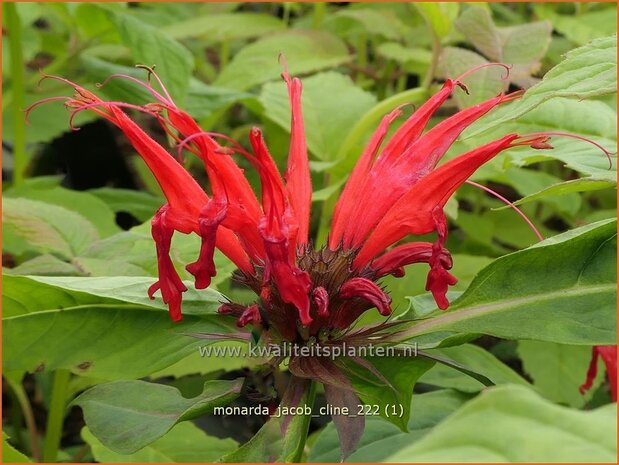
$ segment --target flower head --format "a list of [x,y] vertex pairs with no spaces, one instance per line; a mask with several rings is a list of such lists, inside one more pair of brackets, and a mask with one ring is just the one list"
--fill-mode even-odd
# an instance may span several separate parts
[[[291,109],[291,137],[286,171],[282,178],[258,127],[249,132],[250,151],[225,136],[204,131],[187,113],[178,108],[151,68],[147,70],[157,81],[161,90],[129,76],[111,76],[131,80],[149,90],[155,101],[143,106],[105,100],[74,83],[54,77],[73,86],[76,93],[64,103],[74,115],[83,110],[93,111],[120,128],[154,174],[167,200],[152,219],[152,234],[156,245],[159,279],[148,291],[151,297],[159,290],[175,321],[182,319],[182,294],[186,289],[169,255],[173,232],[198,234],[202,242],[196,261],[186,266],[199,289],[207,287],[217,272],[212,256],[216,247],[238,266],[236,279],[255,291],[258,300],[249,307],[225,302],[219,312],[237,317],[239,326],[251,325],[268,330],[273,338],[291,341],[307,340],[320,334],[338,334],[349,327],[364,312],[375,307],[384,317],[391,313],[391,299],[379,283],[385,275],[403,276],[407,265],[426,262],[429,266],[426,285],[441,309],[448,308],[447,289],[458,281],[449,271],[453,262],[445,245],[448,233],[444,207],[449,198],[479,167],[503,151],[516,146],[549,149],[549,134],[508,134],[437,166],[462,131],[495,107],[519,97],[520,93],[498,96],[458,112],[424,132],[433,114],[458,88],[467,91],[459,79],[448,79],[439,91],[413,113],[386,142],[388,129],[402,113],[399,107],[384,117],[359,159],[335,207],[328,243],[316,248],[310,240],[311,183],[301,101],[302,83],[285,71],[282,76],[287,86]],[[179,154],[185,149],[199,157],[209,178],[210,194],[204,191],[182,165],[128,116],[126,109],[136,109],[153,116],[176,142]],[[233,157],[235,153],[245,157],[257,172],[262,186],[259,199]],[[408,242],[400,244],[401,239],[435,232],[435,242]],[[223,146],[216,140],[224,139],[230,144]]]

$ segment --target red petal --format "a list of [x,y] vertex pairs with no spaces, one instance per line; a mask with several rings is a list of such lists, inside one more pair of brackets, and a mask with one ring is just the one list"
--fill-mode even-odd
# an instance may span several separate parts
[[195,288],[200,289],[207,288],[211,282],[211,278],[216,275],[215,263],[213,259],[218,227],[225,217],[228,205],[224,202],[211,199],[202,210],[198,221],[199,225],[199,233],[201,237],[201,245],[199,257],[197,261],[185,267],[195,278]]
[[611,389],[611,396],[613,401],[617,402],[617,346],[594,346],[592,350],[592,356],[587,373],[586,380],[579,388],[581,394],[583,394],[592,387],[592,385],[597,375],[597,365],[598,357],[601,356],[606,368]]
[[432,213],[436,208],[442,208],[449,198],[462,183],[475,172],[477,168],[505,149],[510,148],[511,144],[519,136],[511,134],[466,153],[444,164],[430,173],[414,185],[410,190],[391,206],[387,212],[383,212],[383,217],[369,237],[356,258],[354,264],[358,268],[364,266],[374,257],[390,245],[409,234],[427,234],[434,230],[435,224]]
[[[366,219],[359,214],[372,202],[376,200],[374,196],[367,200],[363,194],[369,192],[377,192],[368,190],[368,185],[372,183],[378,178],[382,179],[383,173],[393,161],[398,156],[413,142],[419,137],[432,115],[448,97],[453,89],[453,82],[448,80],[440,91],[434,95],[416,111],[394,134],[384,148],[374,166],[375,156],[391,122],[402,112],[398,108],[384,117],[354,169],[336,206],[330,238],[330,246],[333,250],[342,242],[348,247],[352,247],[352,239],[359,222]],[[373,179],[368,179],[371,170]]]
[[[376,276],[378,277],[390,274],[400,277],[404,275],[403,267],[415,263],[428,263],[432,256],[433,244],[428,242],[413,242],[397,246],[387,252],[372,262],[370,266],[376,272]],[[447,249],[443,249],[441,255],[441,261],[444,266],[449,269],[452,265],[451,257]]]
[[237,322],[237,327],[243,327],[250,323],[255,325],[259,325],[262,321],[261,315],[257,303],[252,305],[248,306],[242,314]]
[[339,290],[339,296],[344,299],[359,298],[363,299],[371,303],[379,310],[380,314],[386,316],[391,314],[391,298],[374,282],[364,278],[352,278],[344,283]]
[[157,255],[159,280],[149,288],[149,297],[151,297],[157,289],[161,291],[163,301],[168,305],[171,318],[176,322],[182,319],[181,309],[182,293],[187,290],[175,269],[169,254],[170,250],[172,237],[174,230],[166,225],[166,214],[169,208],[167,205],[159,209],[152,221],[152,235],[156,245]]
[[[132,145],[142,157],[157,180],[167,198],[170,210],[166,220],[169,227],[184,233],[199,232],[198,218],[202,207],[208,202],[208,196],[189,173],[162,147],[149,136],[121,110],[110,105],[109,109],[113,116],[110,120],[120,128],[129,140]],[[228,230],[219,230],[217,237],[217,247],[227,256],[243,271],[247,273],[253,273],[253,268],[235,236]]]
[[319,317],[325,317],[329,315],[329,296],[327,290],[323,287],[316,287],[313,291],[312,296],[313,300],[317,307],[317,313]]
[[[381,219],[385,210],[404,195],[411,187],[432,170],[463,130],[476,120],[485,114],[501,102],[510,100],[510,97],[499,96],[459,112],[443,121],[415,141],[410,143],[403,152],[386,153],[378,159],[374,168],[363,188],[363,192],[372,193],[361,205],[357,205],[357,216],[351,220],[351,228],[347,233],[348,241],[344,239],[344,244],[352,248],[360,246],[369,233]],[[383,188],[386,182],[389,186],[388,190]]]
[[311,280],[309,274],[301,270],[289,260],[288,246],[284,237],[278,238],[274,236],[270,236],[264,231],[265,248],[267,257],[265,265],[264,280],[273,279],[275,286],[281,297],[286,302],[292,304],[298,309],[300,319],[303,325],[309,325],[312,321],[310,314],[310,310],[309,291],[311,287]]
[[291,79],[288,73],[284,72],[282,76],[287,84],[291,108],[291,137],[287,168],[285,175],[288,198],[298,225],[297,245],[306,244],[308,240],[312,189],[302,111],[302,104],[301,100],[302,88],[301,82],[298,78]]
[[114,116],[111,120],[121,129],[135,149],[141,155],[158,182],[172,209],[182,211],[183,215],[176,215],[173,228],[186,233],[194,231],[197,225],[196,220],[202,206],[206,204],[208,196],[192,177],[166,150],[149,136],[121,110],[111,106],[110,110]]
[[377,152],[392,122],[401,114],[401,110],[398,108],[387,115],[383,118],[379,126],[372,136],[361,157],[355,166],[335,207],[329,239],[329,246],[334,251],[340,244],[345,229],[350,226],[349,223],[350,216],[356,212],[361,196],[363,185],[372,167]]

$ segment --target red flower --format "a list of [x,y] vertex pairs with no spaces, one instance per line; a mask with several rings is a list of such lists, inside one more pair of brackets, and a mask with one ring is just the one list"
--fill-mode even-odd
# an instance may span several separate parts
[[601,356],[606,368],[611,389],[611,394],[613,401],[617,402],[617,346],[594,346],[592,350],[592,356],[588,370],[586,380],[579,388],[582,395],[593,386],[592,385],[597,375],[597,368],[598,358]]
[[[316,250],[309,241],[311,184],[301,105],[301,82],[286,72],[282,74],[288,89],[292,116],[290,149],[285,177],[281,177],[258,128],[252,129],[248,137],[253,154],[225,136],[204,132],[188,114],[179,109],[156,76],[149,70],[159,83],[162,94],[151,86],[128,76],[121,76],[147,88],[158,102],[139,107],[119,102],[105,101],[75,84],[56,78],[72,85],[77,93],[65,103],[74,113],[90,109],[120,128],[153,172],[167,199],[152,221],[152,232],[157,248],[159,279],[149,290],[149,296],[159,289],[174,321],[181,319],[181,295],[186,289],[169,256],[171,240],[174,231],[197,234],[203,239],[198,259],[185,268],[194,275],[196,288],[206,288],[216,273],[213,256],[216,246],[240,268],[236,278],[254,290],[260,298],[256,304],[245,307],[231,303],[222,305],[220,312],[238,317],[240,326],[250,323],[270,330],[289,340],[306,339],[324,328],[336,331],[347,328],[366,310],[376,307],[383,316],[391,313],[390,298],[377,283],[385,275],[403,276],[405,265],[422,262],[430,266],[426,284],[441,309],[448,308],[447,289],[457,281],[449,272],[453,261],[444,246],[447,238],[447,222],[443,210],[446,202],[477,168],[504,150],[524,145],[539,149],[550,148],[547,134],[507,135],[453,159],[437,168],[437,164],[464,129],[498,105],[518,97],[520,93],[501,95],[456,113],[423,134],[432,115],[457,87],[466,88],[457,80],[447,80],[441,89],[407,119],[380,150],[390,125],[402,113],[399,108],[385,116],[366,147],[350,177],[336,206],[328,245]],[[152,115],[177,142],[179,154],[185,148],[202,159],[210,183],[211,195],[207,195],[180,163],[126,115],[124,108],[137,109]],[[261,196],[259,201],[233,158],[233,152],[246,157],[260,176]],[[410,235],[427,234],[437,232],[435,243],[413,242],[389,247]],[[222,138],[232,144],[224,148],[215,138]]]

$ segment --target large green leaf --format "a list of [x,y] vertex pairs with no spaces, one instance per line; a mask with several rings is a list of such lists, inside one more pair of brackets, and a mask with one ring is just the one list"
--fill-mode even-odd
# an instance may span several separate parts
[[90,193],[71,190],[60,187],[56,187],[49,189],[41,189],[27,185],[17,189],[11,189],[3,194],[5,197],[29,199],[59,206],[78,213],[89,221],[95,226],[100,237],[106,237],[111,235],[120,231],[120,228],[116,225],[114,212],[102,201]]
[[[509,80],[504,78],[505,70],[499,67],[491,67],[478,70],[465,78],[464,82],[470,90],[470,96],[459,92],[455,96],[461,108],[477,103],[494,96],[507,88],[510,81],[514,82],[523,87],[529,87],[533,81],[531,75],[539,70],[541,57],[543,58],[550,43],[552,27],[547,21],[527,23],[508,27],[495,27],[490,10],[474,6],[466,9],[455,23],[457,27],[484,57],[493,62],[505,63],[510,66]],[[487,61],[482,57],[464,49],[449,47],[443,53],[442,58],[445,75],[453,78],[470,69]]]
[[111,209],[115,212],[125,212],[131,214],[140,221],[146,221],[153,216],[160,206],[164,204],[163,199],[145,192],[135,190],[116,188],[103,187],[89,190],[88,192],[102,200]]
[[189,50],[161,30],[141,21],[135,17],[122,13],[112,13],[111,17],[119,32],[124,44],[131,50],[132,58],[139,64],[150,66],[155,65],[156,71],[169,91],[172,97],[180,102],[184,101],[188,89],[190,76],[194,66],[193,58]]
[[289,65],[290,74],[298,74],[311,72],[333,67],[349,61],[351,58],[348,54],[344,43],[336,37],[323,31],[292,30],[267,36],[241,49],[218,77],[214,84],[219,86],[242,90],[251,88],[259,84],[278,78],[283,68],[278,62],[278,55],[283,52]]
[[454,302],[450,309],[413,323],[411,327],[400,332],[400,338],[420,337],[418,343],[431,345],[455,333],[482,333],[510,339],[529,339],[581,345],[616,344],[616,221],[605,220],[555,236],[527,249],[501,257],[480,272],[462,296]]
[[[236,102],[249,99],[252,95],[224,88],[207,85],[196,79],[190,79],[186,90],[187,94],[183,109],[195,118],[202,118],[210,116]],[[127,75],[143,80],[147,77],[145,71],[132,67],[118,65],[105,60],[90,53],[84,53],[80,58],[85,69],[92,79],[103,82],[113,74],[120,74]],[[144,88],[129,80],[117,79],[111,79],[99,90],[113,100],[139,104],[145,104],[153,101],[154,97]]]
[[592,348],[587,346],[577,346],[536,341],[518,341],[518,353],[523,363],[523,369],[533,380],[535,385],[539,392],[553,402],[565,404],[579,409],[591,398],[596,387],[600,385],[604,377],[605,370],[600,369],[592,389],[583,395],[579,391],[579,387],[587,379],[587,373],[592,354]]
[[31,461],[28,457],[21,453],[8,443],[9,438],[3,430],[2,435],[2,455],[3,463],[30,463]]
[[66,208],[39,201],[19,198],[5,197],[3,201],[2,217],[3,223],[4,249],[9,252],[19,254],[28,251],[34,251],[40,253],[48,252],[57,254],[65,258],[73,257],[83,251],[93,242],[99,238],[98,232],[93,224],[81,215]]
[[611,35],[617,32],[617,26],[616,19],[617,15],[616,6],[609,4],[607,8],[600,10],[577,14],[558,14],[551,5],[546,5],[542,3],[535,3],[534,8],[535,14],[541,18],[549,20],[556,31],[562,34],[573,42],[579,45],[583,45],[594,39]]
[[[347,458],[346,462],[358,463],[363,462],[380,462],[397,450],[401,449],[415,442],[429,432],[431,428],[464,404],[471,397],[466,394],[448,390],[441,390],[423,394],[416,394],[413,398],[411,406],[411,414],[408,426],[409,432],[405,433],[393,424],[386,422],[381,418],[371,416],[366,418],[366,425],[364,434],[356,450]],[[340,461],[340,447],[338,438],[333,424],[329,423],[319,434],[310,451],[308,458],[308,462],[329,462],[334,463]]]
[[[172,365],[210,341],[189,338],[186,333],[228,333],[234,330],[234,320],[220,315],[204,314],[213,312],[217,304],[212,299],[218,294],[208,290],[202,305],[195,299],[189,306],[194,309],[188,312],[181,323],[173,323],[161,301],[143,302],[147,284],[145,278],[134,281],[134,288],[130,283],[133,278],[123,277],[95,279],[81,278],[32,278],[4,276],[3,362],[5,369],[34,371],[51,370],[60,368],[71,369],[74,373],[103,379],[134,378],[146,376]],[[114,293],[115,285],[124,282],[128,285],[118,293]],[[92,291],[84,284],[93,282]],[[71,286],[61,287],[66,280]],[[202,294],[196,292],[195,297],[199,299]],[[192,311],[202,316],[191,315]]]
[[[354,388],[359,397],[368,407],[365,411],[372,415],[379,415],[404,430],[405,432],[409,421],[411,400],[413,393],[413,388],[418,379],[425,373],[432,368],[434,362],[425,358],[417,357],[369,357],[364,360],[371,365],[371,369],[356,364],[352,361],[346,364],[348,369],[345,373],[351,381]],[[381,378],[376,375],[380,372]]]
[[128,455],[115,452],[104,446],[90,431],[87,426],[82,429],[81,436],[90,447],[96,461],[103,463],[203,463],[213,462],[236,448],[238,444],[231,438],[222,439],[207,435],[191,422],[183,422],[176,425],[160,438],[134,453]]
[[570,51],[566,56],[565,60],[546,73],[541,82],[527,90],[523,98],[512,103],[508,104],[494,112],[490,118],[486,118],[471,126],[465,133],[465,137],[471,137],[492,128],[502,126],[507,122],[518,118],[549,99],[559,97],[573,98],[578,100],[611,94],[616,91],[617,74],[616,57],[616,36],[595,40],[584,46]]
[[[366,113],[376,102],[375,96],[356,86],[349,77],[335,72],[324,72],[303,80],[303,113],[309,150],[321,160],[335,160],[343,140],[341,134],[347,134],[359,119],[359,115]],[[282,127],[290,131],[290,106],[286,87],[283,82],[264,84],[260,98],[265,110],[265,115]],[[332,97],[337,94],[337,98]]]
[[[490,353],[480,347],[470,344],[466,344],[459,346],[431,350],[427,353],[444,357],[488,378],[495,384],[514,384],[529,385],[526,381],[512,369],[503,363]],[[463,373],[443,364],[438,363],[420,378],[419,382],[430,384],[446,388],[452,388],[467,392],[477,392],[487,387],[479,381]]]
[[383,11],[370,9],[359,8],[357,9],[342,9],[328,16],[325,27],[329,28],[333,23],[344,22],[352,22],[357,27],[352,27],[347,35],[364,34],[369,34],[383,37],[389,39],[401,39],[407,31],[406,27],[393,12],[387,10]]
[[513,203],[516,205],[520,205],[539,200],[548,200],[556,197],[569,195],[578,192],[585,192],[612,188],[616,186],[616,182],[606,179],[600,179],[592,176],[574,180],[566,181],[549,186],[539,191],[526,196]]
[[183,39],[201,37],[213,42],[220,41],[258,37],[283,29],[285,24],[279,19],[268,14],[245,12],[237,12],[233,13],[213,14],[200,16],[180,22],[173,23],[163,28],[164,32],[176,39]]
[[[110,304],[133,304],[144,307],[162,310],[167,310],[167,306],[158,294],[152,301],[147,294],[147,289],[156,279],[151,277],[112,276],[108,277],[50,277],[36,276],[28,277],[6,276],[3,298],[4,316],[16,316],[22,314],[38,312],[95,303]],[[192,283],[186,282],[188,289],[183,295],[183,313],[190,315],[215,314],[218,308],[225,299],[221,294],[212,289],[196,290]]]
[[390,462],[574,462],[616,462],[616,405],[608,405],[593,411],[584,412],[561,407],[542,399],[539,395],[524,387],[507,385],[491,388],[470,402],[437,426],[420,440],[391,454],[383,461]]
[[430,26],[435,35],[441,39],[450,34],[453,27],[454,21],[458,15],[460,5],[456,3],[442,2],[425,2],[423,3],[414,3],[414,5]]
[[166,434],[176,424],[212,412],[215,407],[224,406],[238,396],[243,384],[242,379],[231,381],[218,380],[205,382],[203,393],[193,399],[184,398],[175,387],[141,381],[116,381],[97,385],[76,398],[71,404],[82,407],[85,421],[90,431],[103,445],[120,454],[132,454]]

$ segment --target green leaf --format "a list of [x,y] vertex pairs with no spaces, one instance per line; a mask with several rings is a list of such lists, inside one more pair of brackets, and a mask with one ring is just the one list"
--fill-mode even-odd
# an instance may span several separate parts
[[407,47],[397,42],[384,42],[377,47],[377,53],[385,58],[395,61],[402,64],[415,64],[424,66],[428,66],[431,62],[431,53],[426,49],[418,47]]
[[527,249],[500,257],[479,273],[465,292],[447,311],[414,323],[400,334],[401,339],[430,335],[417,341],[421,344],[437,344],[431,333],[440,340],[456,332],[468,334],[482,333],[509,339],[529,339],[581,345],[599,345],[616,344],[616,221],[606,220],[569,231],[541,242]]
[[217,295],[216,291],[187,292],[188,304],[184,309],[186,315],[181,323],[172,323],[162,301],[146,302],[147,278],[150,283],[153,278],[114,277],[110,278],[66,278],[20,277],[7,275],[4,279],[3,307],[4,313],[3,325],[4,333],[3,343],[5,348],[3,362],[6,369],[37,371],[67,368],[77,374],[106,379],[142,377],[169,367],[210,342],[188,337],[186,333],[228,333],[235,331],[233,319],[208,313],[215,312]]
[[176,39],[183,39],[200,37],[215,42],[258,37],[284,29],[285,25],[281,20],[269,14],[245,12],[236,12],[225,14],[210,14],[193,18],[180,22],[173,23],[163,28],[163,32]]
[[568,405],[579,409],[592,397],[593,393],[603,380],[605,371],[600,369],[593,388],[583,395],[579,391],[579,386],[585,382],[589,365],[592,355],[592,348],[585,346],[576,346],[536,341],[518,341],[518,355],[522,359],[524,371],[533,379],[535,386],[543,396],[554,402]]
[[[519,194],[527,196],[535,194],[554,184],[560,183],[561,179],[542,171],[527,169],[511,168],[504,173],[508,183],[517,190]],[[582,200],[580,196],[575,193],[564,192],[561,197],[551,197],[543,196],[538,198],[544,198],[544,203],[553,207],[558,211],[573,216],[577,214],[582,204]],[[504,209],[503,206],[498,208],[499,210]],[[517,204],[522,203],[518,200]]]
[[[361,400],[370,407],[370,412],[374,412],[399,427],[402,431],[406,431],[410,415],[410,406],[413,393],[413,388],[419,378],[433,367],[434,361],[419,357],[368,357],[364,359],[384,377],[380,380],[375,373],[360,365],[356,364],[354,360],[347,361],[345,374],[351,381],[356,392]],[[386,379],[390,385],[385,384]]]
[[247,346],[245,342],[227,341],[213,343],[213,350],[217,350],[216,347],[220,347],[220,350],[230,350],[229,354],[213,356],[208,359],[208,363],[205,363],[205,359],[198,350],[192,352],[186,357],[174,364],[162,370],[151,374],[151,379],[156,379],[170,376],[176,378],[194,374],[206,374],[223,371],[228,372],[250,367],[251,368],[262,364],[267,360],[260,358],[252,358],[235,355],[237,350],[239,354],[243,354]]
[[113,451],[104,446],[90,431],[87,426],[81,430],[81,436],[91,448],[95,460],[102,463],[204,463],[217,461],[221,456],[230,452],[237,447],[237,442],[230,438],[222,439],[207,435],[191,422],[183,422],[176,425],[163,436],[131,455],[120,454]]
[[583,45],[594,39],[614,34],[617,30],[616,19],[616,6],[608,4],[610,8],[602,10],[589,12],[575,15],[558,14],[547,5],[539,4],[534,4],[533,8],[537,16],[550,21],[556,31],[563,35],[578,45]]
[[[286,415],[279,411],[272,415],[254,436],[237,450],[223,457],[221,461],[227,463],[250,463],[279,462],[284,463],[299,462],[301,457],[312,415],[308,415],[301,413]],[[311,410],[314,400],[316,384],[309,380],[292,377],[287,389],[280,404],[280,409],[284,406]]]
[[100,199],[115,213],[124,212],[129,213],[142,222],[149,220],[164,202],[161,198],[154,196],[146,192],[134,190],[117,188],[103,187],[89,190],[88,192]]
[[[207,85],[196,79],[191,78],[187,90],[187,95],[183,109],[195,118],[203,118],[208,117],[232,104],[241,101],[246,101],[253,97],[249,94],[229,89]],[[118,65],[97,57],[92,53],[83,53],[80,58],[84,67],[91,78],[100,82],[105,82],[107,78],[114,74],[128,75],[140,80],[146,80],[146,72],[138,68]],[[124,79],[115,78],[107,81],[100,91],[114,101],[120,101],[143,105],[155,101],[154,97],[144,88],[131,81]]]
[[[466,85],[469,92],[468,94],[459,90],[453,93],[459,108],[464,108],[479,103],[495,96],[503,91],[506,85],[506,81],[503,78],[505,70],[499,67],[487,67],[479,70],[463,79],[462,82]],[[476,66],[488,63],[486,59],[477,53],[464,49],[456,47],[445,47],[441,54],[441,60],[440,71],[443,76],[454,78]]]
[[2,434],[2,459],[3,463],[30,463],[31,461],[28,457],[21,453],[8,443],[9,436],[3,431]]
[[[366,112],[375,105],[376,100],[373,95],[356,86],[349,77],[335,72],[328,72],[318,74],[303,80],[303,114],[309,150],[320,160],[335,160],[342,143],[342,134],[347,134],[359,119],[359,115]],[[290,131],[290,107],[286,87],[283,82],[264,84],[261,94],[260,99],[265,109],[265,115],[286,130]],[[337,99],[332,97],[337,94]],[[324,123],[329,120],[329,124]]]
[[471,126],[465,133],[467,138],[475,136],[491,128],[502,127],[506,122],[515,120],[549,99],[560,97],[576,99],[580,100],[615,93],[616,89],[617,74],[616,65],[616,36],[595,40],[584,46],[573,50],[567,53],[565,60],[546,73],[541,82],[527,90],[522,99],[508,104],[493,112],[490,118],[486,118]]
[[29,199],[59,206],[78,213],[89,221],[95,226],[100,237],[103,238],[119,232],[120,228],[116,225],[114,212],[102,201],[89,193],[66,189],[61,187],[56,187],[49,189],[44,189],[32,188],[27,185],[17,189],[11,189],[4,193],[5,197]]
[[[484,134],[483,140],[498,137],[509,132],[523,134],[542,131],[555,131],[566,132],[592,139],[610,152],[615,152],[617,144],[616,122],[617,118],[616,111],[600,101],[579,101],[562,98],[557,98],[544,103],[513,121],[506,122]],[[561,160],[567,166],[581,173],[603,180],[616,183],[617,169],[616,155],[612,157],[612,168],[609,168],[609,160],[599,148],[589,143],[565,137],[553,137],[550,142],[554,148],[550,150],[514,150],[507,152],[511,165],[529,164],[549,159]],[[474,141],[467,138],[466,142],[478,145],[483,139],[476,137]]]
[[323,31],[292,30],[286,32],[273,34],[246,46],[239,51],[221,73],[213,84],[220,86],[241,90],[248,89],[268,81],[278,79],[283,68],[278,62],[278,56],[283,52],[288,63],[290,74],[303,74],[337,66],[351,60],[344,43],[336,37]]
[[453,24],[459,12],[459,4],[455,3],[436,2],[428,3],[414,3],[414,5],[428,23],[437,37],[442,38],[446,37],[451,31],[453,27]]
[[500,34],[495,25],[490,11],[481,7],[471,6],[462,12],[455,22],[457,29],[464,34],[464,35],[473,46],[486,57],[492,60],[501,61],[503,42]]
[[405,35],[406,27],[391,10],[381,11],[377,10],[360,8],[361,9],[342,9],[328,16],[325,27],[329,27],[330,23],[339,22],[346,20],[353,21],[358,27],[352,30],[355,32],[379,36],[389,39],[395,40],[400,39]]
[[[604,179],[598,179],[592,176],[568,181],[552,185],[535,193],[526,196],[513,203],[516,205],[524,204],[543,199],[546,200],[550,197],[567,195],[578,192],[585,192],[606,189],[615,187],[617,183]],[[504,209],[509,207],[500,207]]]
[[179,422],[193,419],[212,412],[215,407],[226,405],[238,396],[243,384],[242,378],[232,381],[217,380],[205,382],[203,393],[192,399],[184,398],[177,389],[169,386],[136,380],[130,381],[116,381],[95,386],[77,397],[72,403],[81,407],[90,432],[106,447],[119,454],[132,454],[160,438]]
[[93,242],[100,238],[94,225],[80,214],[62,207],[48,203],[26,199],[5,197],[3,201],[2,221],[3,220],[4,249],[12,253],[20,254],[26,251],[35,251],[41,253],[54,253],[66,258],[70,258],[82,252]]
[[513,80],[527,76],[533,72],[539,71],[539,62],[544,56],[550,44],[552,32],[552,27],[548,21],[540,21],[502,28],[498,28],[502,41],[502,49],[501,60],[505,63],[524,66],[517,66],[512,75]]
[[18,275],[32,275],[55,276],[76,276],[82,274],[80,269],[74,265],[66,262],[50,254],[43,254],[21,263],[21,264],[13,268],[3,270],[5,274]]
[[[441,356],[458,363],[463,366],[490,379],[495,384],[515,384],[528,385],[530,384],[508,366],[503,363],[490,353],[480,347],[470,344],[465,344],[460,346],[429,350],[428,353]],[[420,378],[419,382],[447,388],[452,388],[466,392],[477,392],[487,387],[477,380],[443,364],[438,363]]]
[[[69,114],[64,106],[60,103],[56,102],[37,106],[28,116],[28,124],[26,127],[26,139],[30,144],[48,142],[70,130],[68,122],[69,118]],[[56,87],[52,89],[46,89],[36,92],[26,93],[24,101],[24,108],[46,98],[68,93],[65,88],[60,89]],[[13,141],[14,137],[14,124],[9,110],[4,110],[2,116],[2,136],[4,141]],[[78,127],[97,118],[95,113],[81,112],[74,120],[75,126]],[[84,88],[91,88],[87,83]]]
[[[433,427],[461,406],[471,397],[463,393],[447,390],[440,390],[428,393],[416,394],[413,398],[411,406],[411,414],[408,426],[409,432],[405,433],[394,425],[374,416],[367,417],[365,430],[356,451],[347,458],[346,462],[358,463],[363,462],[380,462],[397,450],[405,447],[418,440],[428,433]],[[329,423],[319,434],[309,453],[308,463],[327,462],[334,463],[340,461],[339,442],[333,423]]]
[[113,13],[111,17],[119,32],[124,43],[131,51],[133,59],[139,64],[150,66],[156,65],[156,71],[173,98],[179,102],[183,102],[188,90],[190,76],[194,66],[193,58],[189,50],[158,28],[145,23],[130,15],[121,13]]
[[[147,294],[148,287],[156,280],[151,277],[135,277],[121,276],[99,277],[33,277],[7,277],[7,283],[11,286],[3,293],[6,315],[11,316],[22,314],[21,309],[27,309],[27,313],[37,312],[56,309],[59,305],[65,306],[81,305],[85,303],[126,304],[134,304],[139,306],[167,311],[167,306],[162,300],[160,296],[150,300]],[[220,293],[212,289],[196,290],[191,282],[186,282],[188,289],[183,295],[183,314],[196,315],[216,314],[218,308],[225,299]],[[44,299],[40,299],[41,292],[49,295]],[[37,296],[33,294],[35,288]]]
[[616,462],[616,405],[610,405],[588,412],[573,410],[558,406],[543,399],[532,391],[523,387],[506,385],[489,389],[452,415],[417,442],[398,451],[386,458],[385,462],[456,462],[465,460],[475,462]]

